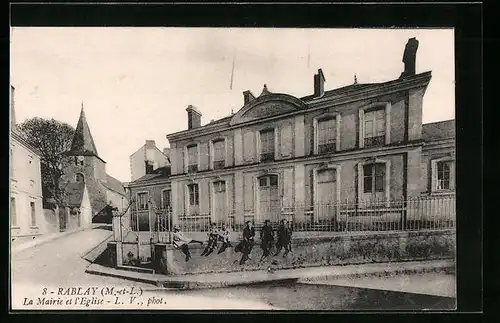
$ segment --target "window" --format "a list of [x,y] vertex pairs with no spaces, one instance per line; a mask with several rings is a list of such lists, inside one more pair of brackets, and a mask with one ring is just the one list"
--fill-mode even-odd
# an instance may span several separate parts
[[278,176],[276,175],[271,175],[267,176],[263,176],[259,178],[259,186],[263,188],[268,187],[273,187],[278,186]]
[[36,227],[36,213],[35,204],[34,202],[30,202],[31,216],[31,225],[32,227]]
[[198,170],[198,147],[195,143],[195,145],[191,145],[187,147],[188,155],[188,172],[197,172]]
[[84,176],[82,173],[76,173],[75,176],[75,181],[78,182],[83,182],[85,181]]
[[260,132],[260,158],[261,162],[272,161],[274,161],[275,157],[275,136],[274,129],[268,129]]
[[10,202],[10,206],[11,222],[11,226],[16,226],[17,224],[16,204],[14,197],[11,197]]
[[147,202],[148,197],[148,193],[146,192],[142,193],[138,193],[137,196],[137,204],[138,210],[143,210],[148,209],[148,200]]
[[440,161],[442,162],[437,162],[437,185],[436,189],[439,190],[449,190],[451,187],[450,172],[451,174],[451,161]]
[[335,175],[335,170],[333,169],[327,169],[323,170],[319,170],[317,173],[317,183],[326,183],[335,182],[336,180]]
[[83,166],[84,164],[84,157],[82,156],[75,156],[74,159],[75,166]]
[[321,153],[334,152],[336,149],[336,140],[337,134],[336,123],[336,118],[329,117],[318,121],[317,127],[318,153],[321,154]]
[[213,183],[214,188],[214,192],[217,193],[222,193],[226,191],[226,188],[225,181],[217,181]]
[[363,181],[364,193],[368,193],[383,192],[385,191],[385,185],[386,165],[382,163],[376,163],[374,164],[367,164],[363,166]]
[[449,191],[453,191],[455,188],[455,162],[453,157],[449,156],[446,156],[441,158],[431,160],[431,192]]
[[199,189],[197,184],[190,184],[189,186],[188,184],[189,200],[189,205],[192,206],[199,206]]
[[225,167],[226,152],[225,145],[225,141],[224,139],[220,139],[216,141],[213,141],[213,169],[221,169]]
[[364,146],[367,147],[383,145],[385,144],[386,120],[385,112],[385,108],[378,108],[374,110],[368,110],[364,112]]
[[165,209],[170,209],[171,207],[171,191],[169,190],[163,190],[162,193],[162,208]]
[[152,161],[145,161],[145,173],[148,174],[152,174],[154,171],[154,162]]

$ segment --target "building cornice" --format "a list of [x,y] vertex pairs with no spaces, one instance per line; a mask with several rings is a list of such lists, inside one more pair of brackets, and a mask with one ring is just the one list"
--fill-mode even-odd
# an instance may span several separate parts
[[16,141],[21,144],[27,149],[29,150],[40,158],[42,155],[40,151],[36,148],[30,144],[19,134],[15,131],[11,130],[11,137]]
[[422,148],[424,151],[427,150],[445,148],[455,148],[455,144],[456,144],[455,138],[446,138],[448,139],[444,139],[433,141],[428,141],[424,142],[424,144]]
[[131,185],[128,185],[127,188],[134,188],[150,186],[154,186],[161,185],[170,184],[171,180],[170,178],[163,178],[165,179],[150,181],[146,181],[138,183],[135,183]]
[[388,146],[370,148],[356,149],[321,155],[311,155],[300,157],[278,160],[271,163],[256,163],[233,166],[224,169],[214,170],[208,170],[191,174],[182,173],[184,174],[171,175],[170,180],[181,180],[195,178],[202,178],[226,175],[240,170],[251,171],[264,168],[265,169],[271,169],[295,164],[299,162],[312,163],[319,163],[330,162],[334,163],[352,159],[379,157],[383,155],[404,153],[410,149],[421,147],[423,146],[423,142],[419,140],[403,144],[395,144]]
[[178,132],[166,135],[169,142],[173,142],[211,134],[216,132],[233,130],[242,127],[296,116],[326,108],[337,107],[356,102],[367,100],[386,95],[417,88],[426,87],[430,81],[431,77],[431,72],[425,72],[410,78],[396,80],[385,83],[381,83],[380,86],[373,89],[362,89],[346,93],[344,96],[337,97],[333,96],[325,96],[306,102],[308,108],[303,110],[299,110],[283,114],[250,121],[231,126],[229,121],[212,127],[202,127]]

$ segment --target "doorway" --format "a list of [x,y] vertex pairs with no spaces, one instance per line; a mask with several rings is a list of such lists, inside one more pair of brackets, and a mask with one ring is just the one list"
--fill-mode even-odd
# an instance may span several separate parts
[[269,220],[275,223],[279,221],[279,217],[281,206],[280,196],[279,192],[278,175],[265,175],[258,178],[258,188],[259,210],[259,219],[257,219],[259,223],[265,220]]

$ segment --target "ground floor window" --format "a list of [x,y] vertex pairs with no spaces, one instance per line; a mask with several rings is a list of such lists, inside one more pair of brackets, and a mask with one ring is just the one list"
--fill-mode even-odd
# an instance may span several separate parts
[[450,175],[451,165],[451,161],[442,161],[437,163],[437,185],[436,189],[439,190],[449,190],[451,187]]
[[431,192],[443,192],[450,191],[454,190],[455,186],[455,160],[451,157],[445,157],[437,159],[431,161]]
[[198,184],[191,184],[189,185],[188,186],[188,204],[189,214],[192,215],[198,215],[199,213],[199,188]]
[[367,164],[363,166],[363,167],[364,193],[368,193],[385,192],[385,173],[386,165],[382,163],[375,163],[373,164]]

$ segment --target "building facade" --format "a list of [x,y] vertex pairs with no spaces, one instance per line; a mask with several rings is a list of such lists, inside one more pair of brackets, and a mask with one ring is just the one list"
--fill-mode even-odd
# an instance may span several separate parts
[[11,86],[11,92],[10,123],[11,127],[10,136],[10,212],[11,236],[14,238],[26,236],[36,236],[50,231],[49,224],[45,221],[42,204],[42,190],[41,175],[40,154],[37,149],[26,142],[17,130],[15,118],[14,97],[14,87]]
[[132,184],[130,194],[139,204],[134,214],[144,222],[140,230],[156,229],[147,201],[151,198],[159,205],[164,205],[164,194],[168,194],[171,220],[195,231],[210,222],[242,223],[249,220],[259,224],[268,219],[275,222],[284,217],[292,218],[295,223],[329,219],[342,203],[355,206],[355,215],[369,215],[374,204],[392,207],[394,201],[405,201],[426,196],[454,194],[455,184],[455,126],[453,120],[422,125],[422,102],[431,77],[431,72],[415,74],[416,40],[410,39],[403,58],[405,69],[399,78],[388,82],[367,84],[354,84],[328,91],[324,90],[325,78],[321,69],[314,76],[314,94],[300,98],[287,94],[271,92],[265,84],[260,95],[256,97],[249,91],[243,92],[243,105],[237,113],[201,126],[201,111],[193,106],[187,108],[188,130],[169,134],[171,167],[169,176],[146,176]]
[[[61,180],[66,192],[67,200],[72,203],[72,209],[82,209],[76,211],[81,214],[85,214],[85,206],[75,202],[84,201],[83,197],[86,193],[90,199],[91,218],[93,222],[98,216],[109,216],[110,210],[109,206],[124,210],[129,202],[122,183],[118,180],[106,173],[106,162],[99,156],[82,106],[81,112],[72,142],[71,148],[66,155],[68,160],[65,164],[64,174]],[[82,219],[81,223],[88,223],[87,219]],[[75,185],[79,183],[84,183],[84,185]]]
[[166,166],[170,164],[169,155],[169,148],[164,148],[163,151],[157,148],[154,140],[146,140],[145,144],[130,156],[130,161],[131,181],[134,181],[144,176],[144,175],[153,173],[157,169]]

